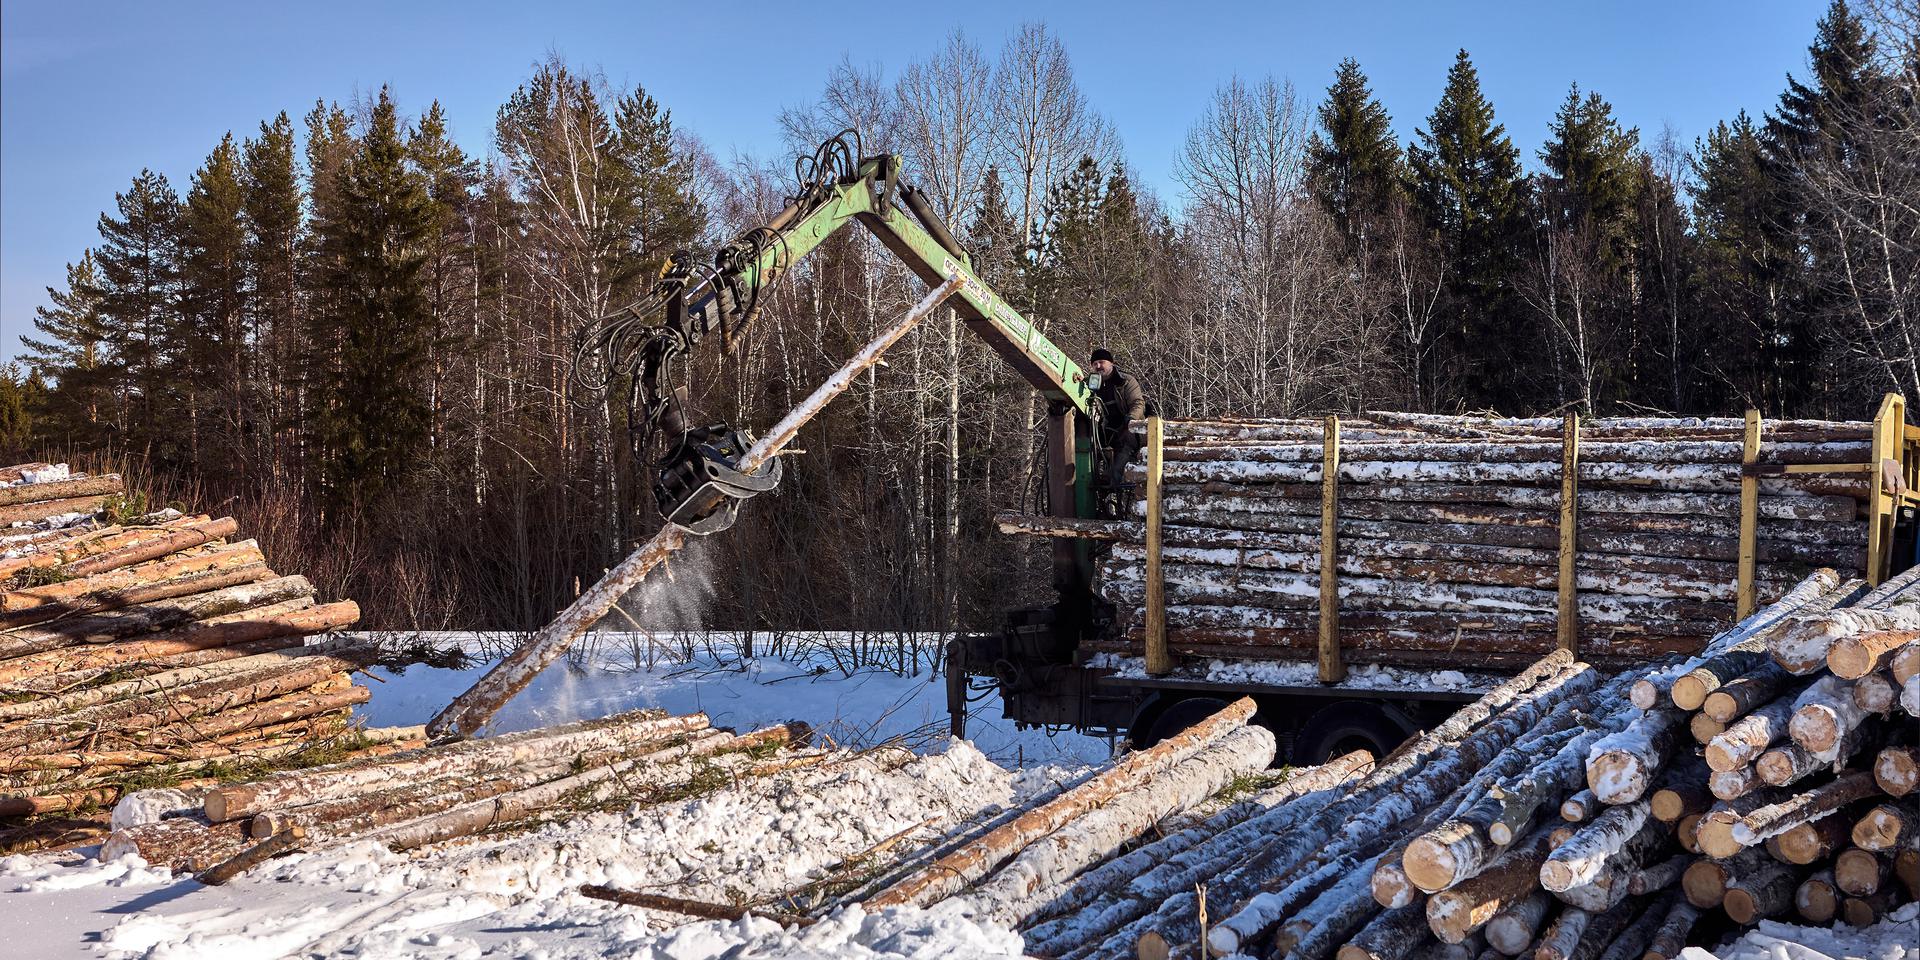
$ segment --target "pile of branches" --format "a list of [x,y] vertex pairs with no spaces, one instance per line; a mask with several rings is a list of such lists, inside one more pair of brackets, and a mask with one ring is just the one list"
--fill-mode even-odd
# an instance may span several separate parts
[[305,577],[279,575],[269,567],[256,541],[237,539],[234,519],[151,511],[124,490],[118,475],[72,476],[63,465],[27,464],[0,469],[0,558],[0,852],[71,844],[99,836],[103,814],[129,788],[215,777],[235,766],[277,762],[326,742],[332,751],[370,746],[362,732],[349,730],[351,707],[367,700],[367,690],[350,681],[371,655],[344,644],[303,645],[302,636],[346,627],[360,616],[354,602],[319,603]]
[[129,797],[101,851],[104,859],[135,853],[150,863],[220,881],[275,854],[296,849],[317,850],[354,840],[374,840],[398,852],[480,834],[530,828],[554,817],[614,804],[664,802],[716,785],[844,759],[852,754],[802,750],[809,733],[804,724],[788,723],[741,734],[710,727],[706,714],[675,716],[651,709],[490,738],[422,746],[307,769],[283,771],[255,781]]
[[[1738,419],[1597,419],[1580,424],[1574,568],[1581,650],[1603,661],[1691,651],[1736,619],[1742,474],[1757,473],[1755,593],[1767,603],[1815,567],[1860,571],[1868,532],[1860,520],[1869,491],[1863,472],[1786,472],[1794,465],[1864,464],[1869,458],[1870,423],[1764,420],[1755,468],[1742,468],[1744,423]],[[1469,652],[1514,669],[1555,647],[1561,537],[1562,421],[1378,413],[1340,424],[1336,548],[1341,644],[1349,660],[1419,666],[1438,656]],[[1169,644],[1174,653],[1215,657],[1311,656],[1319,627],[1324,422],[1316,420],[1165,421],[1161,550]],[[1145,525],[1138,522],[1091,522],[1002,515],[1002,529],[1015,533],[1079,536],[1115,541],[1102,566],[1103,592],[1121,608],[1133,631],[1094,647],[1139,654],[1145,595]]]
[[1920,709],[1920,606],[1898,606],[1902,598],[1920,599],[1920,572],[1872,590],[1821,569],[1687,659],[1665,658],[1612,676],[1556,651],[1375,764],[1343,759],[1308,772],[1304,785],[1255,794],[1205,818],[1161,824],[1160,836],[1081,873],[1009,918],[1025,930],[1029,952],[1058,959],[1254,955],[1298,960],[1526,956],[1547,960],[1656,960],[1769,917],[1868,924],[1920,891],[1920,758],[1912,716],[1895,718],[1895,682]]

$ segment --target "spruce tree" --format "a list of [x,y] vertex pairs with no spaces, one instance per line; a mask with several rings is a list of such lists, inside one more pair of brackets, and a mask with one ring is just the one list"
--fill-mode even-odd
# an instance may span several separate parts
[[424,288],[425,244],[432,225],[431,203],[423,177],[410,166],[391,93],[384,87],[374,105],[366,132],[338,168],[330,190],[335,211],[320,229],[327,308],[317,314],[310,342],[326,350],[311,386],[312,418],[324,492],[335,512],[372,506],[401,485],[419,462],[429,425],[425,389],[431,339],[430,312]]
[[1512,287],[1517,267],[1516,253],[1528,232],[1526,184],[1521,179],[1518,152],[1480,90],[1477,74],[1465,49],[1460,51],[1450,72],[1444,94],[1408,152],[1414,197],[1429,227],[1438,234],[1445,259],[1452,265],[1448,278],[1449,354],[1462,359],[1461,383],[1467,405],[1514,409],[1529,396],[1516,381],[1524,372],[1523,360],[1532,358],[1534,336],[1527,332],[1517,316]]
[[179,385],[169,380],[182,342],[179,317],[179,249],[181,212],[179,198],[164,176],[143,169],[126,192],[116,195],[117,217],[103,212],[97,224],[103,241],[95,253],[102,289],[100,311],[107,333],[107,376],[114,398],[112,420],[117,431],[148,453],[165,458],[176,452],[169,447],[179,432],[160,418]]
[[67,444],[85,447],[100,439],[110,399],[108,384],[110,335],[100,311],[103,296],[93,254],[89,249],[76,263],[66,265],[67,289],[46,288],[50,306],[36,306],[34,324],[37,335],[22,335],[20,339],[29,352],[23,359],[30,371],[54,383],[45,400],[45,431]]
[[1343,59],[1318,113],[1320,129],[1314,132],[1308,146],[1308,172],[1312,191],[1351,247],[1358,247],[1405,192],[1405,172],[1401,149],[1392,129],[1389,115],[1373,94],[1356,60]]
[[242,433],[249,426],[243,396],[251,376],[247,361],[251,352],[246,333],[249,312],[247,237],[243,214],[245,200],[239,151],[228,133],[195,175],[182,218],[182,286],[183,330],[189,335],[180,353],[179,379],[194,457],[200,464],[234,470],[243,466]]
[[1538,152],[1545,170],[1541,178],[1540,198],[1545,221],[1552,228],[1593,234],[1612,267],[1619,268],[1625,259],[1637,178],[1638,129],[1622,129],[1612,113],[1611,105],[1595,91],[1583,96],[1575,83],[1549,126],[1549,136]]
[[1021,246],[1021,231],[1006,201],[1004,184],[998,166],[990,166],[983,179],[982,196],[973,213],[966,230],[967,244],[974,270],[985,281],[1005,296],[1015,297],[1024,258]]
[[1743,111],[1732,123],[1720,122],[1696,148],[1693,213],[1702,256],[1702,307],[1713,316],[1714,333],[1700,368],[1720,371],[1743,403],[1766,410],[1784,410],[1803,388],[1792,382],[1793,352],[1809,349],[1792,311],[1791,296],[1800,273],[1799,246],[1790,225],[1790,214],[1767,154],[1766,136]]
[[707,213],[694,195],[692,166],[676,144],[671,114],[643,89],[637,87],[616,101],[613,117],[615,135],[614,152],[628,175],[634,211],[633,253],[648,276],[654,273],[672,252],[695,245],[706,227]]

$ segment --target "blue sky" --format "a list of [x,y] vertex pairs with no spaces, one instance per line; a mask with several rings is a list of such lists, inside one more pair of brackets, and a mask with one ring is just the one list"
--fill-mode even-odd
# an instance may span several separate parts
[[549,50],[603,71],[615,85],[642,84],[720,155],[779,152],[777,114],[812,97],[841,57],[894,71],[930,53],[957,27],[991,53],[1024,21],[1042,19],[1065,43],[1090,101],[1114,122],[1133,165],[1148,184],[1177,204],[1172,161],[1210,92],[1233,75],[1284,77],[1317,99],[1341,57],[1358,57],[1404,140],[1432,108],[1457,48],[1471,51],[1487,94],[1530,165],[1553,111],[1573,81],[1601,93],[1649,140],[1670,123],[1687,142],[1741,109],[1757,114],[1771,107],[1789,71],[1804,74],[1806,49],[1825,0],[1483,3],[1478,2],[1010,3],[985,0],[953,4],[647,3],[118,3],[9,0],[0,7],[0,355],[12,355],[48,285],[64,283],[63,265],[98,240],[94,221],[144,165],[164,173],[184,196],[194,170],[226,130],[245,137],[281,109],[297,119],[319,98],[346,100],[389,83],[410,114],[437,98],[447,106],[455,137],[472,152],[485,153],[494,110]]

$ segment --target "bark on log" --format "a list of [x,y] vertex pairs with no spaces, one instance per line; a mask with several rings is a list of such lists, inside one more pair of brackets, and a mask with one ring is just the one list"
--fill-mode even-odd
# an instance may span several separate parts
[[202,546],[156,560],[95,575],[0,592],[0,609],[9,625],[25,622],[22,615],[35,608],[53,606],[57,609],[44,616],[85,611],[84,603],[91,598],[97,603],[118,599],[123,603],[142,602],[113,596],[136,587],[152,587],[175,578],[264,562],[257,541],[248,540],[232,544]]
[[1039,837],[1049,834],[1084,812],[1108,801],[1121,791],[1134,789],[1141,781],[1189,757],[1247,721],[1255,709],[1252,699],[1243,698],[1193,727],[1150,748],[1127,757],[1087,781],[966,846],[952,852],[921,871],[903,879],[868,900],[869,906],[923,905],[948,896],[990,872]]
[[746,906],[708,903],[675,897],[616,889],[602,885],[587,884],[579,887],[577,892],[587,897],[656,911],[712,920],[738,921],[750,916],[771,920],[783,926],[806,927],[818,923],[818,918],[787,912],[757,910]]
[[1539,870],[1548,853],[1547,830],[1541,829],[1511,846],[1482,872],[1470,880],[1427,898],[1426,913],[1430,928],[1441,941],[1457,944],[1483,926],[1501,909],[1530,895],[1536,887]]
[[1722,908],[1734,921],[1743,925],[1751,925],[1764,918],[1777,915],[1787,910],[1791,905],[1800,880],[1800,874],[1791,866],[1775,862],[1767,862],[1757,869],[1735,876],[1729,886],[1723,899]]
[[1827,657],[1833,645],[1842,638],[1871,633],[1920,630],[1920,605],[1908,604],[1885,609],[1877,609],[1860,605],[1799,618],[1774,636],[1770,649],[1776,662],[1789,672],[1798,675],[1808,675],[1827,666]]
[[343,689],[319,693],[305,692],[286,695],[207,717],[201,717],[155,728],[145,736],[146,742],[159,744],[200,742],[209,738],[325,714],[370,700],[370,691],[365,687],[349,686]]
[[1775,664],[1769,663],[1746,675],[1734,680],[1707,696],[1702,705],[1702,712],[1720,722],[1729,724],[1762,706],[1777,699],[1786,691],[1793,676]]
[[1726,730],[1727,725],[1714,720],[1703,713],[1695,713],[1690,717],[1688,726],[1690,734],[1694,741],[1704,746]]
[[1673,904],[1660,924],[1642,960],[1674,960],[1688,944],[1693,929],[1700,917],[1701,909],[1684,899]]
[[217,540],[231,538],[237,531],[237,521],[229,517],[165,529],[159,536],[140,537],[134,541],[97,554],[71,560],[64,564],[64,573],[74,577],[87,577],[151,560]]
[[1836,677],[1826,676],[1817,681],[1796,699],[1794,713],[1788,725],[1788,733],[1793,741],[1817,757],[1831,761],[1837,754],[1842,738],[1860,724],[1866,715],[1852,698],[1850,684]]
[[[82,530],[70,536],[54,534],[57,538],[22,548],[20,554],[0,558],[0,577],[13,577],[28,569],[58,570],[70,576],[91,575],[105,570],[93,569],[87,574],[76,573],[69,566],[81,561],[119,555],[124,551],[139,552],[140,545],[168,541],[169,546],[141,559],[151,559],[204,543],[232,536],[238,529],[230,517],[219,521],[197,518],[189,522],[132,528],[113,526]],[[180,546],[171,546],[167,538],[183,530],[198,527],[203,535],[191,538]],[[117,564],[124,567],[140,560]]]
[[204,799],[204,814],[213,822],[245,818],[274,809],[292,807],[376,791],[392,785],[502,769],[543,758],[618,749],[696,732],[709,726],[704,712],[670,718],[657,710],[645,709],[592,720],[405,753],[380,759],[277,774],[253,783],[228,786],[210,790]]
[[1616,804],[1631,803],[1644,795],[1651,786],[1653,777],[1680,747],[1688,734],[1683,712],[1669,708],[1651,712],[1625,729],[1602,738],[1591,749],[1586,767],[1587,785],[1603,803]]
[[1697,776],[1684,778],[1670,778],[1651,796],[1650,815],[1661,822],[1675,824],[1690,815],[1702,814],[1712,807],[1714,798]]
[[1646,800],[1606,808],[1592,823],[1582,828],[1566,843],[1554,849],[1542,865],[1540,875],[1541,886],[1552,892],[1562,892],[1586,883],[1598,876],[1602,865],[1634,836],[1648,819],[1649,805]]
[[1844,900],[1841,907],[1841,917],[1844,922],[1856,928],[1864,928],[1880,922],[1891,910],[1896,901],[1891,891],[1883,890],[1870,896],[1864,897],[1849,897]]
[[343,628],[359,620],[359,606],[351,600],[269,614],[267,607],[190,624],[134,641],[66,648],[0,662],[0,685],[32,677],[105,667],[163,656],[262,641],[279,641],[283,638]]
[[314,588],[304,576],[288,576],[103,612],[88,614],[47,624],[10,630],[0,642],[0,658],[18,657],[79,644],[100,643],[176,627],[198,620],[242,611],[287,600],[313,596]]
[[1482,929],[1488,943],[1507,956],[1519,956],[1533,943],[1555,901],[1544,892],[1536,891],[1528,897],[1501,910]]
[[1632,895],[1642,895],[1663,890],[1677,885],[1686,870],[1696,860],[1694,856],[1682,853],[1658,863],[1638,869],[1630,881],[1628,892]]
[[1433,942],[1422,906],[1413,905],[1383,911],[1337,952],[1337,960],[1410,960]]
[[1796,707],[1795,702],[1783,698],[1762,706],[1736,722],[1706,746],[1704,756],[1709,767],[1715,771],[1735,770],[1751,764],[1772,745],[1785,741],[1788,727]]
[[1701,858],[1690,865],[1682,875],[1682,890],[1688,902],[1701,910],[1709,910],[1721,906],[1727,889],[1735,876],[1758,869],[1769,860],[1759,849],[1746,849],[1729,858]]
[[124,484],[120,474],[107,474],[34,484],[25,484],[0,488],[0,506],[13,506],[51,500],[105,496],[123,492]]
[[1751,846],[1783,832],[1793,826],[1830,815],[1847,805],[1876,794],[1877,788],[1869,771],[1860,770],[1846,773],[1829,783],[1747,812],[1730,830],[1733,840],[1745,846]]
[[1733,800],[1759,788],[1763,783],[1752,766],[1748,766],[1729,771],[1715,771],[1709,779],[1709,790],[1716,799],[1724,801]]
[[139,855],[151,865],[167,867],[178,873],[190,873],[208,869],[240,852],[247,844],[244,824],[237,822],[210,825],[193,818],[172,818],[113,831],[101,847],[101,859],[111,860],[129,854]]
[[1790,798],[1792,794],[1780,788],[1767,787],[1755,790],[1733,800],[1719,803],[1701,819],[1696,835],[1702,853],[1712,858],[1723,859],[1735,856],[1753,845],[1739,840],[1735,834],[1735,829],[1747,814]]
[[1758,669],[1769,661],[1769,655],[1761,650],[1738,650],[1714,657],[1674,681],[1670,694],[1674,706],[1690,711],[1701,710],[1707,697],[1725,685]]
[[306,839],[303,828],[296,826],[267,838],[201,873],[197,879],[205,885],[221,885],[273,857],[300,849]]
[[1158,771],[1151,778],[1025,847],[993,874],[974,886],[966,898],[978,913],[1011,926],[1034,912],[1068,879],[1143,834],[1158,821],[1200,803],[1239,777],[1265,769],[1273,761],[1276,744],[1273,734],[1260,726],[1242,726],[1225,734],[1185,760]]
[[1594,917],[1590,912],[1574,907],[1568,907],[1561,912],[1541,937],[1533,955],[1533,960],[1568,960],[1576,951]]
[[1804,866],[1825,860],[1846,843],[1848,834],[1845,817],[1829,816],[1787,829],[1769,840],[1773,845],[1769,851],[1784,862],[1800,866]]
[[38,521],[65,514],[76,513],[92,514],[98,512],[108,500],[102,496],[82,496],[52,500],[19,504],[8,506],[0,506],[0,527],[18,523]]
[[1639,909],[1632,922],[1623,927],[1599,955],[1597,960],[1639,960],[1644,954],[1667,916],[1673,904],[1679,900],[1678,892],[1670,890],[1660,896],[1653,898]]
[[1563,821],[1576,824],[1585,823],[1593,819],[1602,806],[1590,789],[1581,789],[1562,803],[1560,807],[1560,814]]

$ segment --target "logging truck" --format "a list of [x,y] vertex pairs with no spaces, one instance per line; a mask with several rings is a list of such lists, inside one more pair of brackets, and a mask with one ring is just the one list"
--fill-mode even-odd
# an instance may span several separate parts
[[1279,733],[1285,759],[1310,764],[1358,747],[1384,753],[1544,653],[1560,648],[1606,666],[1699,649],[1707,639],[1776,599],[1809,571],[1825,567],[1875,584],[1913,564],[1919,431],[1906,425],[1904,398],[1888,394],[1871,420],[1841,422],[1744,418],[1499,419],[1370,412],[1352,419],[1144,421],[1145,463],[1130,468],[1124,490],[1095,490],[1094,501],[1119,504],[1101,516],[1000,514],[1002,533],[1052,539],[1057,557],[1071,553],[1087,589],[1048,609],[1015,613],[1001,633],[960,638],[948,648],[948,694],[954,734],[963,735],[968,706],[996,692],[1007,717],[1021,724],[1068,728],[1150,744],[1245,695],[1260,704],[1256,720]]

